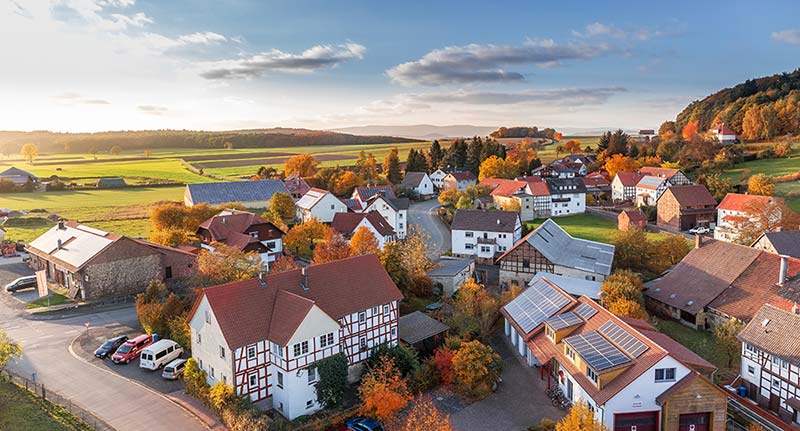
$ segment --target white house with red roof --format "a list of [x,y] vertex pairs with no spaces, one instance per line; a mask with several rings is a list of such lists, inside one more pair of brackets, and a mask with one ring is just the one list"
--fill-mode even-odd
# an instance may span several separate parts
[[735,132],[733,131],[723,123],[721,123],[712,127],[709,131],[714,139],[718,141],[723,144],[732,144],[736,142],[737,138]]
[[[745,224],[755,222],[758,215],[764,208],[775,203],[775,199],[769,196],[753,195],[746,194],[728,193],[722,201],[717,205],[717,223],[714,232],[714,238],[720,240],[731,242],[736,242],[740,234],[741,227]],[[776,216],[780,218],[780,211]]]
[[661,195],[666,189],[672,186],[671,182],[665,177],[646,175],[640,179],[635,188],[635,202],[636,206],[654,206]]
[[248,397],[263,409],[273,408],[289,419],[313,413],[322,407],[317,401],[315,385],[319,378],[315,366],[316,361],[341,353],[346,356],[350,365],[350,379],[355,381],[373,348],[382,344],[397,345],[398,338],[399,303],[403,296],[381,264],[376,255],[364,255],[203,289],[187,318],[191,333],[193,357],[207,374],[208,384],[222,382],[233,387],[237,395]]
[[366,227],[375,237],[378,243],[378,247],[382,250],[384,246],[387,242],[392,242],[397,240],[397,234],[389,223],[376,211],[372,211],[365,213],[339,213],[335,214],[331,227],[346,238],[350,239],[360,227]]
[[[490,194],[496,206],[503,209],[518,207],[521,221],[527,221],[535,218],[534,203],[535,198],[533,189],[529,182],[525,181],[497,178],[484,178],[479,182],[490,187]],[[543,186],[540,191],[548,188],[542,183]],[[546,196],[549,201],[549,190]]]
[[636,197],[636,184],[645,176],[637,172],[618,172],[614,177],[611,182],[612,196],[612,200],[617,201],[629,200],[634,201]]
[[543,276],[535,281],[521,294],[501,309],[505,322],[505,333],[517,353],[525,358],[528,365],[541,368],[541,378],[559,387],[569,403],[586,402],[594,412],[595,418],[610,430],[625,430],[653,431],[672,429],[672,420],[696,426],[688,429],[717,429],[724,429],[726,395],[720,391],[711,392],[711,396],[695,399],[690,407],[676,404],[677,411],[662,408],[675,396],[676,386],[688,384],[698,377],[698,371],[705,374],[714,370],[714,366],[679,344],[657,332],[645,322],[615,316],[586,296],[574,297]]
[[312,188],[307,192],[296,202],[297,216],[303,223],[314,218],[325,223],[330,223],[336,213],[348,212],[348,208],[346,204],[336,197],[331,192],[317,188]]

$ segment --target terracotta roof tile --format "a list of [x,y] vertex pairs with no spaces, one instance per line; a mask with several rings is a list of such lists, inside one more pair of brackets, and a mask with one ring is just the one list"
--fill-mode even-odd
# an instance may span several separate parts
[[768,196],[752,195],[732,193],[728,193],[722,201],[718,205],[717,209],[749,213],[758,208],[768,205],[772,200],[772,198]]
[[752,345],[759,349],[787,360],[796,365],[800,364],[800,331],[796,330],[800,327],[800,315],[781,309],[770,304],[764,304],[745,328],[738,336],[740,340]]
[[617,172],[617,177],[623,186],[636,186],[640,179],[644,176],[636,172]]
[[684,185],[682,186],[673,186],[668,188],[662,195],[663,196],[668,193],[672,194],[681,206],[682,208],[691,207],[716,206],[716,202],[712,195],[708,191],[704,185]]
[[510,197],[518,193],[525,193],[529,183],[526,181],[519,181],[506,179],[492,178],[485,178],[479,183],[488,185],[491,189],[491,195],[496,196]]

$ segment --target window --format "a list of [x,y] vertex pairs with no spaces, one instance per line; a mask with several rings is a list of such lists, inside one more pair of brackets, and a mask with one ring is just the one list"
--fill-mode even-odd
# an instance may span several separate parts
[[306,408],[309,409],[313,407],[314,403],[314,401],[312,400],[308,400],[306,404]]
[[555,333],[550,326],[545,326],[546,332],[547,337],[551,339],[551,340],[555,340]]
[[403,223],[399,223],[399,229],[403,230],[402,229],[404,228],[404,224]]
[[745,348],[748,352],[755,353],[755,347],[749,344],[745,344]]
[[253,346],[247,348],[247,358],[250,359],[254,359],[256,356],[256,348]]
[[203,369],[203,362],[201,358],[199,361],[199,365],[200,369]]
[[597,383],[598,379],[598,377],[596,373],[591,369],[587,367],[586,373],[587,377],[595,383]]
[[209,310],[205,310],[205,322],[207,323],[211,323],[210,314]]
[[391,333],[392,337],[396,336],[396,334],[397,328],[392,327],[394,328],[391,329]]
[[773,378],[772,381],[772,388],[775,389],[780,389],[780,380],[776,378]]
[[567,356],[574,362],[575,362],[576,358],[575,353],[569,346],[565,346],[565,351]]
[[331,204],[330,207],[331,210],[334,210],[335,209],[335,205],[333,204]]
[[474,233],[470,231],[466,231],[465,233],[465,237],[470,238],[472,238],[474,235]]
[[293,349],[295,358],[296,357],[302,355],[304,355],[308,353],[308,341],[304,341],[299,343],[294,344]]
[[388,305],[384,305],[383,308],[383,312],[384,314],[388,314],[390,310],[390,306]]
[[253,374],[249,374],[249,386],[251,389],[257,386],[257,376],[254,372]]
[[359,312],[359,322],[361,323],[365,322],[366,318],[366,314],[365,312],[361,312],[360,314]]
[[274,353],[277,357],[282,358],[283,356],[283,351],[282,346],[279,345],[273,342],[271,348]]
[[171,279],[172,277],[172,268],[171,266],[167,266],[166,268],[165,266],[165,278],[167,279]]
[[276,375],[277,375],[277,387],[283,389],[283,372],[282,374],[279,370]]
[[252,232],[249,232],[248,235],[252,238],[258,238],[259,236],[258,232],[256,231]]
[[367,346],[367,342],[366,337],[361,337],[359,340],[360,349],[363,350],[365,350]]
[[748,374],[753,375],[755,374],[755,370],[753,366],[748,366]]
[[472,249],[474,248],[474,244],[468,243],[467,243],[464,245],[465,249]]
[[309,368],[308,371],[308,383],[311,384],[316,382],[316,369],[314,368]]
[[481,246],[481,252],[484,253],[489,253],[490,251],[490,247],[488,246]]
[[210,370],[210,375],[212,379],[215,379],[215,371],[214,367],[211,367]]
[[372,312],[372,314],[373,316],[378,314],[378,312],[379,308],[377,307],[373,307]]
[[324,348],[330,346],[334,345],[334,333],[331,333],[323,335],[320,338],[320,347]]
[[782,369],[788,368],[789,364],[788,361],[781,359],[780,361],[780,365]]
[[529,268],[530,266],[530,261],[527,259],[523,259],[522,264],[523,268]]
[[203,343],[202,342],[201,332],[197,332],[196,341],[199,344]]
[[676,368],[664,368],[660,369],[655,369],[655,382],[675,381],[675,376]]
[[223,383],[227,384],[225,383],[227,383],[227,379],[225,375],[222,375],[222,379]]

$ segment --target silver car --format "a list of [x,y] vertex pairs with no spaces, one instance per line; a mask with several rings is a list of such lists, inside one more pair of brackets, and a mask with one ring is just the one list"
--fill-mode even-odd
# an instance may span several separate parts
[[13,292],[24,289],[29,288],[35,288],[37,285],[36,276],[25,276],[16,279],[5,286],[4,290],[7,292]]
[[170,380],[175,380],[179,378],[182,374],[184,370],[187,360],[178,358],[165,365],[162,372],[162,378]]

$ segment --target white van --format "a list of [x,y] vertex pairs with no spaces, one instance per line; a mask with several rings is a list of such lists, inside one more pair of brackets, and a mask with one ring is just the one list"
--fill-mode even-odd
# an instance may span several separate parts
[[143,349],[140,355],[140,368],[145,368],[151,370],[155,370],[177,358],[182,354],[183,350],[181,346],[174,341],[166,339],[162,339]]

